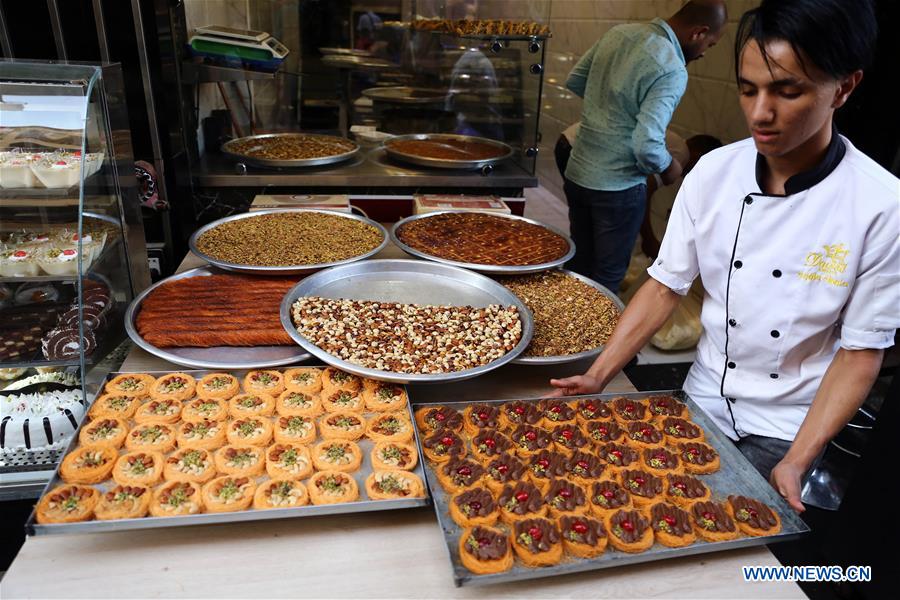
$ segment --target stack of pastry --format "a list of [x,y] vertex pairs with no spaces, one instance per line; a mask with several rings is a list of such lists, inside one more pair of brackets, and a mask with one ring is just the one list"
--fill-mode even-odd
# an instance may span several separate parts
[[[78,446],[64,458],[58,474],[65,483],[47,492],[37,506],[38,523],[170,516],[255,509],[287,508],[305,505],[419,497],[426,495],[423,483],[412,471],[419,461],[404,388],[393,384],[367,380],[333,369],[299,368],[282,372],[275,370],[251,371],[240,379],[230,373],[211,373],[199,378],[187,373],[170,373],[160,377],[137,373],[120,374],[109,381],[88,412],[88,420],[81,428]],[[358,441],[364,437],[374,442],[369,458],[373,469],[361,486],[356,479],[364,458]]]
[[590,559],[612,549],[629,553],[645,552],[655,544],[677,548],[701,541],[720,541],[743,535],[774,535],[781,527],[777,513],[760,501],[742,496],[713,497],[702,476],[719,470],[719,456],[682,402],[668,395],[639,399],[621,397],[611,399],[519,401],[471,404],[460,409],[453,406],[425,405],[414,412],[429,470],[446,494],[449,516],[460,527],[458,548],[462,564],[476,574],[503,572],[517,561],[530,568],[556,564],[565,556]]

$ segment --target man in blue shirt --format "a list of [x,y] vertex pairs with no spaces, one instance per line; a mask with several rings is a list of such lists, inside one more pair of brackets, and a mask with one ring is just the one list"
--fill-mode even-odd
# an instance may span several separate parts
[[701,58],[721,37],[727,17],[724,0],[691,0],[668,20],[656,19],[649,23],[619,25],[609,30],[578,62],[568,77],[567,88],[584,99],[582,119],[566,171],[564,188],[568,202],[571,232],[577,251],[567,267],[595,280],[615,293],[625,273],[645,210],[647,176],[658,172],[665,184],[675,181],[682,171],[682,165],[670,155],[665,144],[665,131],[687,85],[686,63]]

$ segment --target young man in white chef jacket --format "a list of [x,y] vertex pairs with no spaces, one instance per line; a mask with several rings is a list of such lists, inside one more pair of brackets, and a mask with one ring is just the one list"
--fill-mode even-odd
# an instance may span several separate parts
[[701,319],[704,332],[684,388],[799,513],[804,509],[800,499],[801,481],[833,437],[845,426],[865,399],[880,370],[884,349],[892,346],[900,314],[900,181],[840,136],[833,125],[834,111],[843,105],[859,83],[874,50],[877,28],[870,0],[766,0],[742,17],[734,51],[741,103],[752,137],[706,154],[685,180],[676,200],[658,258],[648,270],[651,278],[630,302],[604,352],[584,375],[551,381],[557,396],[600,392],[666,320],[699,274],[706,289]]

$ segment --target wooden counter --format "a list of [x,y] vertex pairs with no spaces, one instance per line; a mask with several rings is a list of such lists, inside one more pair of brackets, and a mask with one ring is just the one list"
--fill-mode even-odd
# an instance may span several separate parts
[[[806,598],[795,583],[745,583],[740,569],[744,565],[779,565],[769,550],[762,547],[508,584],[462,588],[454,588],[446,545],[431,507],[408,510],[113,533],[29,537],[0,584],[1,598],[245,597],[538,598],[622,597],[709,598]],[[410,386],[413,401],[445,401],[539,396],[549,389],[548,378],[583,372],[587,363],[555,367],[509,365],[476,379],[447,385]],[[175,366],[134,348],[122,366],[124,371],[177,370]],[[611,392],[635,390],[624,375],[618,376],[606,390]],[[181,270],[200,264],[194,257],[187,257]]]

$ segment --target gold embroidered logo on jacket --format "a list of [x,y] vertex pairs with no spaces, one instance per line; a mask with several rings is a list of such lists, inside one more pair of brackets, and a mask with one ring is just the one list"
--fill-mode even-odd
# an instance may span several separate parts
[[800,278],[807,281],[821,281],[839,287],[845,287],[849,285],[847,281],[835,278],[834,276],[845,272],[848,265],[846,260],[851,251],[842,243],[841,244],[823,245],[823,252],[811,251],[807,255],[803,266],[809,270],[798,273]]

